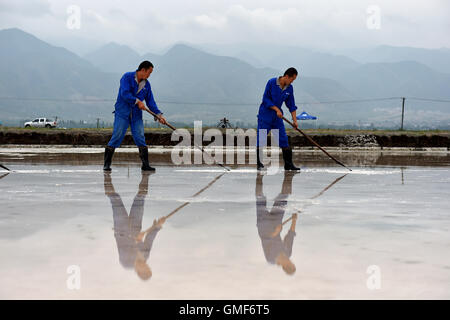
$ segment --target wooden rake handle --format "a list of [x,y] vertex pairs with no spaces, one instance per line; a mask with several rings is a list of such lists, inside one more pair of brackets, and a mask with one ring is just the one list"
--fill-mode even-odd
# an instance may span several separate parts
[[283,116],[283,120],[290,124],[293,128],[299,132],[309,140],[312,144],[316,146],[322,151],[329,157],[333,160],[338,164],[346,168],[351,171],[353,171],[345,165],[343,163],[336,159],[332,156],[324,149],[317,143],[311,138],[298,128],[294,126],[294,124]]

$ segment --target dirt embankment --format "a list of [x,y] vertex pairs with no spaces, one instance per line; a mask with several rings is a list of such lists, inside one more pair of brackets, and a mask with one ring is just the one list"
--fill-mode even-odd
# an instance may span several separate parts
[[[386,148],[395,147],[424,148],[437,147],[450,149],[450,134],[446,132],[440,133],[403,133],[399,132],[395,133],[364,133],[358,132],[320,133],[310,132],[310,137],[316,141],[319,145],[326,147],[377,147]],[[16,144],[25,145],[59,145],[82,146],[97,146],[106,145],[111,137],[112,130],[87,130],[83,129],[60,130],[0,129],[0,145]],[[171,132],[163,130],[150,130],[145,132],[147,144],[152,146],[156,145],[171,146],[177,145],[182,140],[171,141]],[[296,132],[292,131],[288,133],[291,145],[294,147],[307,147],[312,145],[305,137]],[[135,145],[130,133],[127,133],[122,144],[125,145]],[[224,145],[226,142],[225,133],[223,139]],[[205,146],[210,142],[204,142]],[[248,138],[245,143],[248,145]],[[191,141],[194,140],[192,135]]]

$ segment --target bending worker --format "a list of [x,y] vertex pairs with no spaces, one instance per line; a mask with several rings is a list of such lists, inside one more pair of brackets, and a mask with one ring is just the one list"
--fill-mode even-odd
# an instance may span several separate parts
[[120,196],[115,190],[110,173],[104,173],[104,187],[105,193],[109,198],[112,206],[114,225],[114,236],[116,240],[119,256],[119,260],[122,266],[127,269],[134,269],[139,277],[143,280],[151,279],[152,271],[147,262],[149,258],[153,243],[158,233],[165,221],[164,217],[154,221],[152,230],[146,234],[142,241],[136,239],[142,228],[142,222],[144,214],[145,200],[148,193],[148,183],[150,172],[143,172],[140,184],[139,185],[138,192],[135,197],[129,215]]
[[273,129],[278,130],[279,138],[279,145],[282,149],[285,170],[301,170],[292,163],[292,150],[289,146],[288,139],[285,129],[282,117],[283,117],[282,104],[285,103],[292,116],[293,123],[297,128],[296,108],[295,104],[292,83],[296,78],[298,74],[297,70],[291,67],[287,69],[282,77],[273,78],[269,80],[266,86],[261,104],[259,109],[258,118],[257,143],[257,169],[260,170],[264,169],[264,165],[260,160],[261,147],[265,147],[267,135],[265,135],[263,141],[260,141],[261,130],[267,130],[267,134]]
[[143,61],[135,72],[128,72],[123,75],[120,81],[120,86],[116,103],[115,104],[115,112],[113,134],[105,150],[104,159],[104,171],[111,171],[111,165],[112,159],[115,149],[120,146],[129,126],[131,126],[131,130],[134,141],[139,149],[139,154],[142,161],[142,165],[141,169],[144,171],[154,171],[155,169],[149,165],[148,156],[148,149],[145,140],[143,119],[142,118],[142,110],[145,110],[146,106],[143,101],[145,101],[149,109],[159,116],[157,119],[161,124],[166,124],[166,120],[157,106],[153,96],[148,78],[152,72],[154,67],[152,63],[148,61]]

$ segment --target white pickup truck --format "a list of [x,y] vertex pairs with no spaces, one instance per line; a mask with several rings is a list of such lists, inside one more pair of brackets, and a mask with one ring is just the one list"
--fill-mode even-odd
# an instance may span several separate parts
[[46,118],[37,118],[32,121],[26,122],[25,122],[24,126],[25,128],[30,127],[55,128],[57,125],[56,121]]

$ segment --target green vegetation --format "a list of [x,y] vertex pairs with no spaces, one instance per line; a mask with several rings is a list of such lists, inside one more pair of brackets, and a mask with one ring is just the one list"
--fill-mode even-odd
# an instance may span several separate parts
[[[361,134],[378,135],[412,135],[416,136],[420,135],[441,134],[447,135],[450,134],[450,130],[375,130],[369,129],[365,130],[343,129],[304,129],[302,131],[308,134],[315,135],[357,135]],[[293,129],[287,129],[287,132],[297,132]]]
[[[310,135],[358,135],[362,134],[379,135],[410,135],[414,136],[423,135],[432,135],[436,134],[443,135],[450,135],[450,130],[416,130],[418,131],[410,130],[364,130],[342,129],[303,129],[302,131]],[[83,132],[98,133],[108,133],[112,132],[112,128],[71,128],[67,129],[57,128],[49,129],[51,128],[33,128],[11,127],[0,127],[0,132],[14,131],[17,132],[34,132],[32,131],[40,132],[60,132],[79,133]],[[145,128],[145,132],[171,132],[171,128]],[[214,127],[208,127],[204,126],[203,131],[211,128],[218,129],[225,133],[225,129],[222,129]],[[301,134],[292,129],[287,129],[287,132],[291,134]],[[183,127],[191,132],[193,132],[194,128]]]

